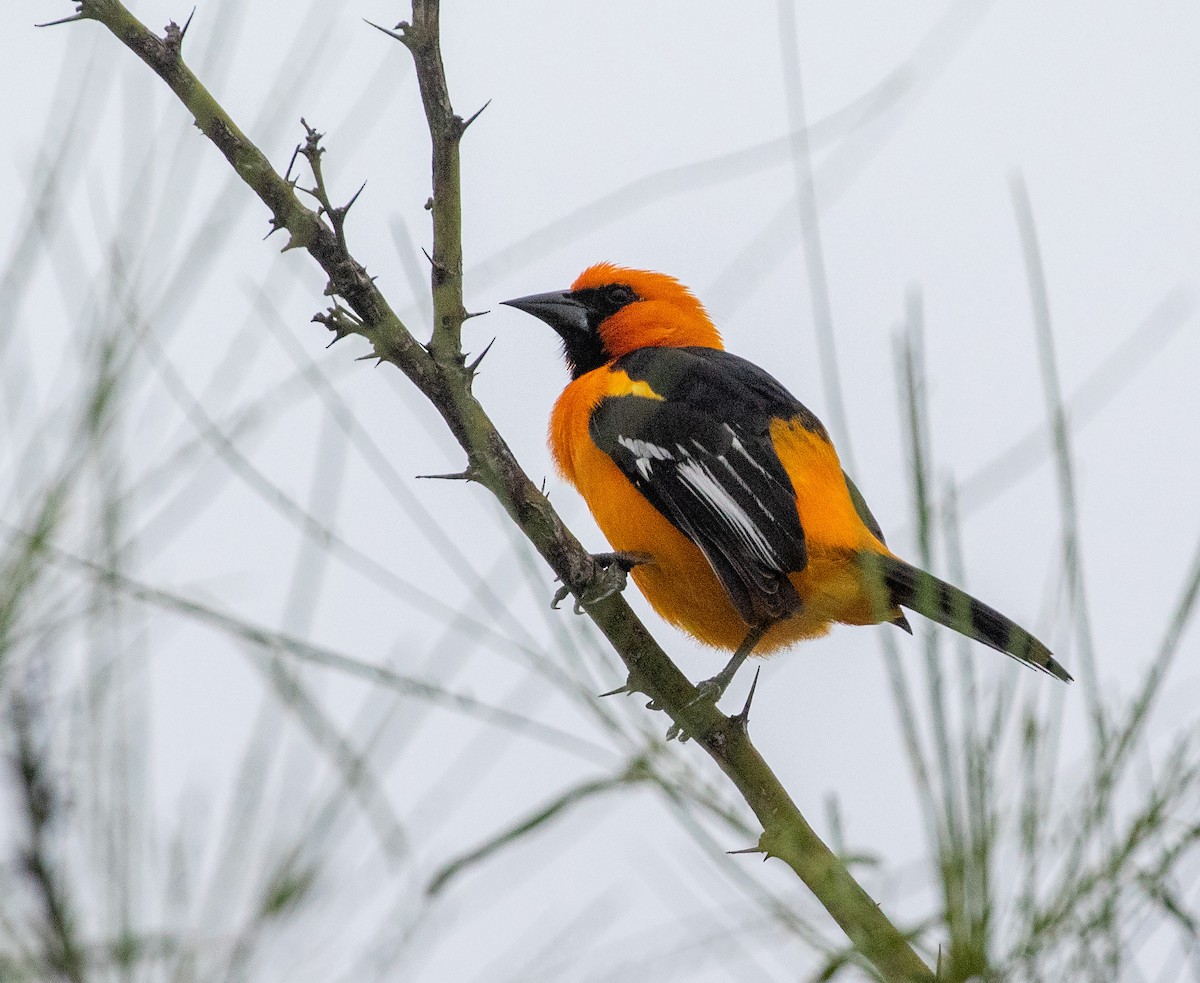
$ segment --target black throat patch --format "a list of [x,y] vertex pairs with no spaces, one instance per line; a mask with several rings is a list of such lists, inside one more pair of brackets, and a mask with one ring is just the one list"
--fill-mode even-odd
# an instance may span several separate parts
[[603,286],[575,291],[571,295],[587,312],[587,331],[572,330],[559,332],[563,347],[563,355],[573,380],[602,366],[613,360],[613,355],[605,348],[599,328],[603,321],[624,307],[641,299],[627,284],[607,284]]

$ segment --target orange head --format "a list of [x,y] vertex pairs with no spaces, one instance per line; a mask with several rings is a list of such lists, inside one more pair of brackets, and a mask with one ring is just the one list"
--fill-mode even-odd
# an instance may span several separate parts
[[701,303],[678,280],[660,273],[625,268],[602,262],[586,269],[566,291],[535,295],[502,302],[532,314],[550,325],[562,339],[565,358],[574,378],[642,347],[723,347],[719,333]]

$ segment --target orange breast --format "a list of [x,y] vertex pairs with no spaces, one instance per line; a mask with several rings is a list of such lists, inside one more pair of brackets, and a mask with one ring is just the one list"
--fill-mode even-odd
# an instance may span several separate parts
[[[636,395],[661,399],[643,382],[633,382],[623,373],[601,368],[574,380],[558,399],[551,418],[550,447],[561,474],[578,489],[613,549],[649,554],[653,561],[634,568],[632,577],[657,614],[702,642],[728,651],[738,648],[748,630],[702,552],[635,489],[612,460],[592,442],[588,429],[589,416],[598,402],[607,395]],[[800,518],[807,537],[809,563],[805,570],[789,575],[804,604],[799,614],[773,626],[756,648],[756,654],[764,654],[827,632],[833,622],[860,624],[876,622],[852,557],[861,548],[887,551],[861,522],[853,508],[833,447],[798,424],[781,421],[772,428],[773,442],[793,481]]]

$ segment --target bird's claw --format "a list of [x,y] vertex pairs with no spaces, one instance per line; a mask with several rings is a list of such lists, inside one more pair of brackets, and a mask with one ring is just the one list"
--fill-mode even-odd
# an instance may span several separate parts
[[[666,741],[678,740],[681,744],[687,742],[690,736],[679,722],[673,721],[666,731],[665,738]],[[653,711],[661,711],[665,709],[662,705],[652,698],[646,704],[646,709]]]
[[[552,610],[558,610],[561,603],[570,593],[570,589],[564,585],[557,589],[551,601],[550,606]],[[576,614],[582,613],[578,602],[576,602],[574,608]]]
[[689,740],[689,736],[681,724],[677,722],[673,722],[668,729],[665,736],[666,741],[678,740],[681,744],[685,743]]
[[696,696],[686,704],[689,708],[705,702],[710,702],[715,706],[722,696],[728,684],[718,677],[714,677],[697,683],[695,687],[697,692]]
[[[696,685],[697,694],[686,704],[685,709],[690,709],[706,702],[710,702],[715,706],[723,694],[728,682],[718,677],[702,681]],[[666,732],[666,741],[679,740],[681,744],[686,743],[690,736],[679,722],[673,722]]]
[[[628,575],[634,566],[648,562],[649,558],[644,554],[617,551],[608,553],[592,554],[593,572],[590,580],[576,596],[573,607],[575,615],[583,615],[585,607],[599,602],[614,594],[623,591],[628,581]],[[573,591],[565,584],[556,590],[550,608],[557,610],[562,601]]]

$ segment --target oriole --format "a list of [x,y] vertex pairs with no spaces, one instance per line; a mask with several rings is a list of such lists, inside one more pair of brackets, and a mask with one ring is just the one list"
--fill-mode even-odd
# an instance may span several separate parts
[[901,560],[889,548],[861,494],[843,470],[827,432],[818,419],[765,370],[725,350],[719,332],[696,296],[671,276],[602,263],[586,269],[568,289],[503,302],[540,318],[558,333],[572,379],[555,404],[549,427],[550,446],[559,471],[582,495],[611,546],[630,562],[633,580],[659,615],[703,643],[735,653],[723,671],[700,686],[704,694],[717,699],[750,651],[762,655],[827,632],[833,623],[859,625],[891,622],[911,632],[903,606],[1067,682],[1072,678],[1039,640],[1000,613],[949,584]]

